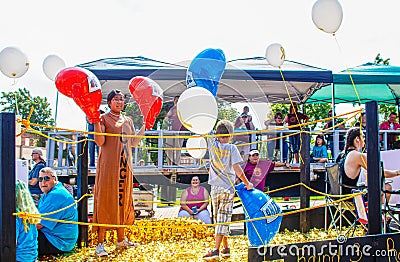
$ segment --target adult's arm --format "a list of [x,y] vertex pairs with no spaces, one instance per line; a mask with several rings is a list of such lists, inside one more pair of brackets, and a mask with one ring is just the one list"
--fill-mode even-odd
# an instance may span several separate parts
[[[351,163],[351,161],[354,161],[358,167],[362,167],[367,170],[367,156],[365,153],[355,152],[357,151],[353,151],[347,155],[346,164]],[[400,175],[400,170],[391,170],[385,169],[384,171],[384,175],[386,178],[390,178],[395,177]],[[357,173],[353,172],[349,173],[348,170],[352,170],[353,169],[348,169],[346,165],[345,166],[345,170],[347,175],[351,178],[355,178],[356,175],[358,175],[360,168],[358,168],[358,172]]]
[[[105,142],[105,135],[103,135],[95,134],[94,137],[95,142],[100,148]],[[104,133],[105,131],[105,126],[100,122],[98,122],[93,124],[94,126],[94,131],[97,133]]]
[[142,139],[145,132],[146,124],[144,121],[143,124],[141,128],[136,135],[137,137],[134,138],[132,142],[132,146],[134,147],[137,146]]
[[37,184],[38,182],[38,178],[31,178],[28,182],[29,185],[33,186]]
[[284,167],[290,168],[291,167],[289,163],[277,162],[279,161],[275,162],[274,161],[274,166],[277,167],[281,167],[286,166]]

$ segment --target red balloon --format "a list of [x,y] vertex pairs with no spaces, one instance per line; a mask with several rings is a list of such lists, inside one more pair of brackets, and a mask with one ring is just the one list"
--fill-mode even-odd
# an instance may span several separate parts
[[100,113],[99,109],[101,102],[102,97],[101,86],[100,82],[95,75],[91,72],[87,70],[82,68],[75,67],[73,68],[67,68],[61,71],[57,74],[56,81],[56,86],[59,91],[63,94],[74,99],[75,103],[79,106],[86,115],[90,123],[100,122]]
[[142,113],[146,123],[146,129],[148,130],[152,128],[158,115],[159,115],[163,103],[163,99],[162,90],[158,84],[154,81],[146,77],[139,76],[131,79],[129,83],[129,89],[132,96],[138,105]]
[[81,76],[80,75],[80,72],[74,68],[65,68],[58,73],[55,80],[55,85],[59,92],[66,96],[70,98],[72,98],[72,91],[71,93],[72,85],[77,82],[77,77]]

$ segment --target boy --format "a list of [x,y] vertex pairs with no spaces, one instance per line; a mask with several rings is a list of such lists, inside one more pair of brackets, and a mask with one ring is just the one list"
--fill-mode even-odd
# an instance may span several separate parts
[[214,140],[209,143],[209,150],[211,162],[208,182],[211,186],[211,196],[214,213],[214,219],[217,224],[215,228],[215,235],[216,241],[213,249],[202,258],[205,260],[211,260],[219,257],[220,254],[219,249],[222,242],[223,249],[221,251],[221,256],[226,258],[230,256],[230,249],[228,245],[227,237],[229,233],[229,227],[226,223],[231,221],[234,198],[234,190],[235,178],[237,175],[239,179],[243,181],[249,191],[253,188],[253,184],[248,181],[240,165],[242,159],[236,145],[230,144],[230,142],[234,129],[232,123],[226,120],[220,120],[216,127],[216,135],[227,135],[225,136],[219,136]]

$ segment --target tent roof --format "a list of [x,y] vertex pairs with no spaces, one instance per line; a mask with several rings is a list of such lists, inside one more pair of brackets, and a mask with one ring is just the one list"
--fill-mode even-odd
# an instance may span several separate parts
[[[280,70],[269,65],[264,57],[254,57],[228,61],[223,75],[218,88],[217,97],[220,100],[232,102],[255,102],[290,103],[285,84],[293,100],[299,103],[304,103],[310,95],[323,86],[328,85],[332,80],[332,71],[318,68],[292,61],[286,61],[281,67],[285,82],[282,81],[282,76]],[[139,56],[137,57],[129,57],[107,58],[81,64],[77,66],[90,70],[98,77],[102,84],[103,96],[104,101],[107,94],[113,89],[119,89],[128,96],[129,92],[128,87],[129,80],[135,76],[146,76],[156,81],[163,90],[165,102],[171,100],[174,96],[179,95],[186,89],[186,71],[191,61],[185,61],[177,63],[168,63]]]
[[[355,103],[359,102],[355,89],[352,83],[352,79],[354,83],[361,102],[364,103],[370,101],[377,101],[380,103],[397,104],[398,100],[400,97],[400,67],[394,66],[371,63],[367,63],[356,67],[333,74],[334,91],[335,103]],[[330,86],[325,86],[313,94],[307,101],[307,103],[320,103],[328,101],[332,99],[332,90]]]

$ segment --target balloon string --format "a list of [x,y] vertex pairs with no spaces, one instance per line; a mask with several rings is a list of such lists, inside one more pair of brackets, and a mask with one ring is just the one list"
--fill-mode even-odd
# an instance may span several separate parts
[[[361,104],[361,100],[356,86],[350,70],[349,69],[346,62],[345,63],[346,70],[348,74],[355,93],[358,100],[359,104]],[[334,38],[339,50],[341,57],[344,57],[343,54],[341,47],[335,34],[333,34]],[[360,133],[362,133],[363,132],[362,127],[362,118],[361,118],[359,127],[360,129]],[[361,155],[361,158],[362,162],[366,165],[364,158]],[[364,144],[365,142],[363,136],[360,136]],[[366,149],[365,146],[362,150],[362,153],[364,153]]]
[[[284,83],[285,87],[286,90],[290,101],[291,107],[294,109],[294,103],[291,96],[285,79],[284,76],[282,69],[279,66],[279,68],[283,83]],[[304,131],[298,116],[297,111],[298,110],[294,110],[295,116],[297,121],[300,125],[299,125],[301,133]],[[301,153],[302,147],[302,136],[300,133],[300,147],[299,149]],[[302,164],[304,164],[304,162],[303,158],[301,154],[299,154],[299,158]],[[288,113],[291,114],[291,112]]]

